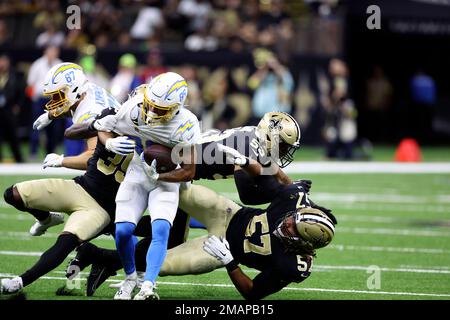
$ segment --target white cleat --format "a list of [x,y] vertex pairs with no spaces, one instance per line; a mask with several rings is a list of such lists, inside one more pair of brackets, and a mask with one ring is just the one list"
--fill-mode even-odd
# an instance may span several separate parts
[[156,288],[151,281],[144,281],[141,288],[140,292],[134,297],[134,300],[160,300],[159,296],[155,291]]
[[[139,272],[138,270],[137,275],[137,284],[136,288],[140,289],[141,288],[144,281],[145,272]],[[121,287],[123,284],[125,280],[122,281],[117,283],[113,283],[109,285],[109,288],[113,288],[117,289]]]
[[114,300],[131,300],[132,298],[131,296],[137,285],[137,279],[136,275],[131,275],[133,276],[127,276],[127,277],[122,283],[119,289],[116,293],[114,297]]
[[45,233],[48,228],[64,223],[64,216],[62,213],[50,212],[50,214],[48,218],[43,221],[36,220],[35,224],[30,228],[29,233],[33,236],[40,236]]
[[19,292],[23,287],[22,277],[15,277],[15,278],[9,279],[1,279],[0,282],[0,294],[13,294]]

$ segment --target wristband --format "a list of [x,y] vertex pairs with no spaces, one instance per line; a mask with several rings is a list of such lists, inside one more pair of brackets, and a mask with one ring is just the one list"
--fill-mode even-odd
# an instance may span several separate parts
[[238,268],[238,263],[234,260],[232,260],[232,261],[228,263],[225,267],[226,267],[228,273],[229,273],[233,271]]

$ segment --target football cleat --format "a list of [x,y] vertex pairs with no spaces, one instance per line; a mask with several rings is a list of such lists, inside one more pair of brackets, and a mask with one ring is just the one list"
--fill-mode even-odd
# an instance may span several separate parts
[[155,292],[156,288],[151,281],[144,281],[141,288],[140,292],[134,297],[134,300],[160,300],[159,295]]
[[[141,288],[144,281],[145,272],[141,272],[137,271],[137,277],[138,275],[137,282],[137,288],[139,289]],[[123,281],[121,281],[119,282],[110,284],[109,287],[109,288],[113,288],[117,289],[120,288],[123,283]]]
[[131,300],[131,296],[136,288],[137,284],[137,276],[133,275],[130,275],[126,277],[121,286],[114,296],[114,300]]
[[92,243],[84,242],[76,249],[77,253],[75,257],[69,261],[68,266],[66,270],[66,276],[70,281],[74,278],[82,271],[87,267],[92,264],[92,260],[90,252],[92,251],[88,250],[94,245],[90,244]]
[[15,278],[9,279],[1,279],[0,282],[0,294],[13,294],[19,292],[23,287],[22,277],[15,277]]
[[29,233],[33,236],[40,236],[46,232],[48,228],[64,223],[64,216],[62,213],[50,212],[50,214],[48,218],[42,221],[36,220],[35,224],[30,228]]
[[109,268],[105,266],[102,266],[97,264],[93,264],[90,272],[87,279],[86,291],[86,295],[88,296],[92,296],[95,292],[109,277],[117,275],[116,271]]

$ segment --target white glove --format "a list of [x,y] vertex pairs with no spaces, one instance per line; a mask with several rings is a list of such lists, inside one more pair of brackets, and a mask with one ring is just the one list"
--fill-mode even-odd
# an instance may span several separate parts
[[203,248],[207,253],[216,258],[220,261],[225,265],[229,264],[234,259],[230,251],[228,241],[223,237],[219,238],[213,235],[208,238],[204,243]]
[[126,155],[134,152],[135,146],[135,141],[125,136],[119,136],[119,137],[107,139],[106,141],[105,148],[110,151],[120,155]]
[[64,155],[60,155],[53,153],[49,153],[45,158],[43,163],[43,167],[44,169],[48,167],[61,167],[64,157]]
[[249,159],[234,149],[226,146],[222,144],[217,144],[219,153],[220,152],[222,152],[226,154],[227,162],[231,162],[236,165],[240,166],[244,166],[249,164]]
[[95,130],[100,131],[110,132],[114,130],[117,122],[117,117],[114,115],[108,115],[104,117],[93,121],[92,125]]
[[156,168],[157,163],[156,159],[153,160],[151,164],[152,165],[148,165],[144,158],[144,152],[142,152],[140,156],[144,169],[145,172],[148,178],[152,183],[156,183],[159,177],[159,175]]
[[41,130],[47,126],[52,122],[52,119],[49,118],[49,115],[47,111],[37,118],[33,124],[33,129],[36,130]]

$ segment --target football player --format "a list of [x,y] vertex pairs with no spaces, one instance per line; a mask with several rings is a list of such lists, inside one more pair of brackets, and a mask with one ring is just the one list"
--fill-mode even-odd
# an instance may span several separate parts
[[[195,165],[182,167],[166,173],[158,173],[156,169],[156,162],[147,167],[148,175],[155,181],[164,181],[173,182],[206,179],[218,179],[235,177],[237,189],[240,195],[242,190],[258,186],[261,176],[272,175],[285,184],[293,183],[289,177],[281,170],[293,161],[293,155],[300,145],[301,132],[297,121],[289,114],[282,112],[268,112],[261,120],[257,126],[250,126],[225,130],[224,132],[214,131],[206,132],[198,142],[194,152]],[[253,192],[247,198],[240,196],[241,200],[244,204],[258,204],[267,203],[266,199],[259,196],[259,192]]]
[[[55,119],[66,117],[71,117],[74,124],[91,123],[96,116],[100,115],[105,108],[117,108],[121,105],[113,96],[104,89],[88,81],[81,67],[75,63],[65,62],[56,65],[49,70],[44,79],[43,95],[49,99],[45,106],[46,111],[34,122],[33,129],[41,130],[51,123]],[[43,168],[52,167],[65,167],[75,169],[85,170],[88,160],[93,154],[96,147],[97,140],[96,135],[87,139],[87,150],[78,156],[66,157],[53,153],[46,156],[43,164]],[[40,212],[30,208],[29,212],[36,217],[36,221],[30,230],[30,234],[34,236],[38,236],[42,234],[50,227],[64,222],[64,214],[53,212]],[[117,150],[117,143],[111,145],[111,150]]]
[[[319,206],[310,200],[306,191],[301,184],[282,185],[273,176],[264,182],[272,185],[270,199],[271,203],[266,210],[243,207],[203,186],[194,185],[180,193],[180,207],[205,225],[208,231],[208,236],[192,239],[168,251],[167,256],[160,271],[160,276],[175,275],[198,274],[209,272],[225,265],[229,275],[239,292],[247,299],[260,299],[278,291],[292,282],[301,282],[310,275],[312,263],[317,250],[329,244],[335,233],[336,219],[330,210]],[[107,278],[95,270],[113,270],[117,267],[118,255],[111,252],[91,245],[84,253],[85,264],[94,263],[89,276],[87,287],[91,294]],[[149,241],[144,239],[139,242],[136,258],[138,265],[145,265],[145,257],[142,253]],[[251,280],[239,267],[239,263],[261,271],[255,278]],[[107,260],[101,258],[105,250],[110,252]],[[216,202],[208,201],[212,197]]]
[[[158,298],[154,288],[156,278],[166,255],[168,235],[177,210],[180,184],[161,181],[152,181],[147,175],[146,164],[139,152],[135,152],[127,171],[125,178],[119,189],[116,198],[116,246],[126,273],[125,281],[113,298],[120,300],[130,300],[137,283],[137,276],[134,257],[135,247],[132,236],[134,229],[148,206],[151,216],[152,238],[147,257],[147,267],[144,282],[139,293],[133,298],[137,300]],[[106,145],[117,134],[130,136],[142,141],[142,146],[146,146],[148,141],[164,145],[171,148],[179,144],[189,145],[195,143],[200,135],[199,123],[195,115],[184,107],[184,102],[188,93],[187,82],[179,75],[172,72],[167,72],[156,77],[147,85],[139,87],[134,96],[124,103],[115,116],[116,123],[104,129],[111,132],[98,133],[100,140]],[[193,162],[184,164],[183,167],[193,166]]]
[[[101,234],[114,234],[115,198],[120,184],[123,180],[134,149],[134,144],[130,144],[127,149],[122,145],[117,144],[114,151],[108,150],[102,143],[98,142],[94,153],[87,163],[86,173],[71,180],[53,179],[44,179],[19,183],[8,188],[4,194],[5,201],[20,211],[27,211],[36,215],[52,210],[64,212],[70,215],[62,233],[58,238],[55,244],[45,252],[34,266],[19,276],[12,279],[2,279],[0,285],[0,293],[5,294],[15,293],[55,268],[61,264],[70,252],[74,250],[81,243],[85,243]],[[179,210],[170,235],[168,247],[170,248],[185,241],[185,231],[187,219],[186,214]],[[149,217],[145,216],[140,222],[134,233],[135,236],[151,237],[151,233]],[[101,115],[96,117],[99,122],[103,119],[108,119],[109,115],[115,114],[115,109],[104,109]],[[72,267],[67,277],[75,276],[75,265],[80,269],[85,268],[73,259],[71,263]],[[48,225],[42,225],[41,232],[43,233]]]
[[34,266],[18,277],[11,279],[1,279],[0,293],[15,293],[55,268],[62,263],[69,253],[75,249],[81,242],[90,240],[98,235],[107,227],[115,213],[115,196],[120,184],[124,177],[127,165],[132,160],[132,154],[125,155],[125,151],[129,153],[134,151],[134,144],[130,145],[128,150],[122,149],[124,155],[117,154],[100,143],[97,143],[93,156],[88,160],[86,173],[71,180],[59,179],[44,179],[21,182],[7,188],[4,194],[5,201],[19,210],[29,212],[40,221],[38,230],[40,234],[44,233],[48,227],[55,224],[52,216],[49,218],[49,211],[64,212],[69,215],[62,233],[57,239],[55,244],[45,252]]

